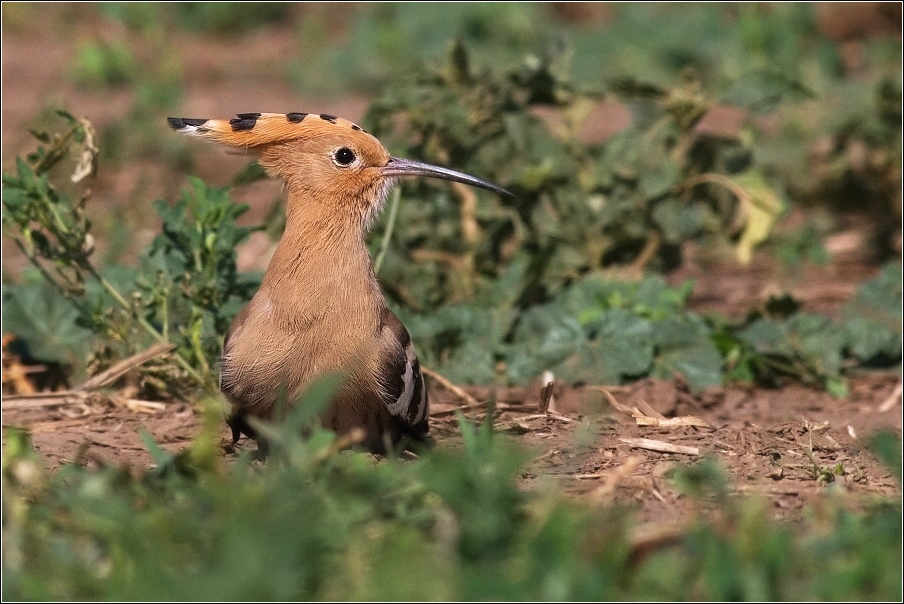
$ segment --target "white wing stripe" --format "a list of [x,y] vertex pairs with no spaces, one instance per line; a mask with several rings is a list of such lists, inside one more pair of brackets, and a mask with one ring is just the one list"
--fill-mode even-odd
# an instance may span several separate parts
[[414,389],[413,368],[411,362],[406,362],[405,373],[403,377],[404,389],[396,401],[388,405],[389,410],[392,415],[403,418],[407,416],[408,407],[412,398]]
[[424,418],[427,411],[426,398],[426,388],[423,382],[423,377],[419,376],[421,383],[421,393],[420,400],[418,403],[418,412],[413,423],[415,425],[421,422]]

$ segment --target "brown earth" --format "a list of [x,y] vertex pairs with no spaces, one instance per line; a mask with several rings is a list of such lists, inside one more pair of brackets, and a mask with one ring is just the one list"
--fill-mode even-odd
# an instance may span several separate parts
[[[902,421],[900,373],[862,373],[851,378],[849,398],[839,401],[822,391],[793,383],[777,389],[731,386],[692,396],[678,381],[644,381],[607,390],[626,411],[618,411],[599,387],[556,385],[550,414],[539,414],[540,388],[464,388],[479,403],[464,414],[477,421],[486,415],[485,400],[497,401],[494,418],[498,431],[533,451],[534,457],[521,478],[525,486],[554,486],[576,497],[621,502],[636,506],[641,519],[661,526],[677,522],[688,505],[668,478],[670,468],[709,454],[728,470],[736,492],[758,494],[771,504],[777,516],[795,517],[828,492],[827,478],[856,501],[898,492],[893,478],[865,448],[871,434],[887,428],[901,435]],[[81,42],[127,36],[77,5],[19,5],[3,3],[2,166],[8,171],[16,156],[32,148],[26,129],[39,123],[50,107],[63,106],[92,120],[99,129],[127,119],[134,99],[130,90],[93,90],[76,87],[68,71]],[[196,117],[221,117],[244,111],[323,111],[358,120],[368,101],[358,97],[324,100],[305,97],[287,83],[281,57],[298,55],[303,46],[293,27],[271,27],[225,41],[169,31],[167,43],[185,67],[184,100],[178,114]],[[31,432],[36,448],[51,468],[80,458],[145,467],[152,463],[139,431],[145,428],[164,449],[174,452],[184,449],[200,429],[199,413],[188,404],[147,405],[101,395],[76,399],[3,399],[2,427],[23,426]],[[860,283],[878,273],[878,267],[862,249],[870,234],[853,221],[828,240],[832,264],[786,269],[759,253],[750,267],[741,268],[721,254],[688,248],[686,264],[668,277],[673,284],[693,277],[697,282],[691,308],[737,317],[766,300],[771,293],[790,292],[807,310],[835,314]],[[97,225],[110,228],[123,221],[130,235],[120,257],[126,259],[145,246],[159,228],[149,206],[155,197],[174,199],[186,176],[151,156],[138,160],[103,166],[93,187],[92,210]],[[461,441],[453,411],[464,404],[461,398],[432,381],[432,431],[439,447],[456,448]],[[214,185],[224,185],[247,161],[199,145],[192,149],[197,174]],[[280,191],[278,184],[260,183],[236,192],[235,199],[253,204],[250,220],[261,220]],[[259,237],[239,250],[242,270],[264,266],[272,243]],[[625,120],[621,108],[602,106],[587,130],[611,135],[613,123]],[[630,410],[637,406],[641,422],[655,422],[655,417],[696,417],[709,426],[676,427],[640,426]],[[9,240],[3,239],[3,271],[13,279],[25,264]],[[695,448],[697,453],[664,453],[636,447],[638,438]],[[229,437],[224,425],[221,435],[226,459]],[[106,242],[99,236],[98,254],[104,254]],[[841,471],[829,476],[823,468]]]
[[[549,413],[540,413],[541,388],[464,388],[477,401],[470,406],[457,395],[432,381],[432,431],[437,447],[455,449],[461,445],[455,410],[461,409],[470,420],[481,421],[487,416],[486,400],[495,400],[494,425],[499,432],[532,452],[532,459],[521,476],[524,486],[555,487],[572,496],[595,500],[609,500],[636,507],[638,519],[661,527],[678,522],[688,504],[668,477],[671,468],[707,456],[714,457],[727,470],[737,493],[756,494],[767,500],[778,517],[799,517],[805,507],[825,496],[828,488],[846,493],[857,503],[878,495],[892,496],[899,492],[892,475],[867,449],[870,436],[882,429],[901,433],[901,377],[893,371],[854,376],[849,397],[841,401],[822,391],[794,383],[778,389],[736,386],[712,389],[694,396],[678,381],[646,380],[629,385],[608,387],[555,385]],[[156,409],[98,395],[82,399],[21,399],[5,397],[2,427],[21,426],[31,433],[35,447],[51,468],[74,461],[147,467],[153,463],[141,436],[142,429],[150,433],[163,449],[175,453],[186,447],[201,429],[198,412],[187,404],[162,404]],[[243,438],[234,449],[225,423],[220,434],[224,460],[257,445]],[[638,425],[662,418],[693,418],[695,426]],[[651,450],[639,439],[647,439],[654,446],[682,446],[678,453]],[[625,408],[620,412],[608,402],[608,395]]]

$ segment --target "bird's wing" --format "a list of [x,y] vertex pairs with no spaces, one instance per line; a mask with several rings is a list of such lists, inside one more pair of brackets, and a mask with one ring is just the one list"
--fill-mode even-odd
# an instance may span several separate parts
[[422,439],[429,431],[429,407],[428,396],[418,360],[408,331],[397,317],[389,309],[384,309],[381,328],[382,354],[378,379],[382,388],[381,396],[391,415],[400,419],[412,434]]

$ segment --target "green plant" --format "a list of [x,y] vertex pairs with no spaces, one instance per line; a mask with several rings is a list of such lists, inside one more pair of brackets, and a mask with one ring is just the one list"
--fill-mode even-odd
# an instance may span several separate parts
[[172,30],[168,24],[173,9],[162,9],[150,3],[103,3],[93,8],[108,34],[98,39],[81,44],[75,58],[68,64],[68,74],[83,91],[98,91],[107,95],[111,89],[119,89],[130,102],[128,113],[105,124],[99,129],[98,140],[105,164],[121,162],[128,159],[159,157],[162,148],[169,158],[180,161],[179,146],[164,139],[159,124],[160,115],[178,104],[182,96],[183,75],[180,57],[171,42]]
[[[61,170],[73,154],[78,160],[71,180],[81,183],[93,170],[97,152],[91,123],[60,112],[69,129],[60,134],[34,133],[41,144],[27,160],[17,159],[17,174],[3,174],[4,234],[13,239],[35,268],[63,297],[45,301],[52,307],[62,307],[58,314],[77,324],[68,328],[77,334],[80,327],[100,336],[90,369],[100,369],[121,353],[133,353],[154,341],[173,341],[177,346],[170,363],[155,370],[157,389],[201,388],[215,392],[216,382],[211,362],[219,355],[221,338],[232,317],[251,296],[258,282],[252,277],[238,275],[235,265],[235,247],[258,227],[238,227],[235,221],[248,207],[232,203],[225,190],[210,189],[197,179],[172,208],[161,201],[154,206],[164,223],[162,234],[155,239],[138,269],[119,267],[98,268],[92,261],[93,239],[85,209],[89,196],[84,188],[75,202],[55,184]],[[20,324],[24,335],[37,323],[28,305],[31,294],[9,286],[4,293],[4,315],[14,331]]]
[[138,63],[129,48],[121,42],[108,43],[84,43],[79,49],[71,68],[72,75],[78,85],[83,87],[100,86],[118,86],[132,83],[135,76],[138,72]]
[[399,309],[425,363],[454,380],[469,383],[527,383],[548,369],[565,382],[615,383],[647,376],[669,378],[680,374],[695,391],[731,380],[777,385],[788,378],[824,387],[840,398],[847,394],[846,372],[853,367],[894,367],[901,363],[901,264],[888,263],[877,278],[863,284],[845,308],[843,321],[800,311],[798,302],[787,296],[772,299],[740,321],[729,321],[716,316],[703,316],[686,308],[694,283],[669,288],[660,277],[651,276],[638,281],[622,281],[591,274],[574,282],[549,301],[518,312],[511,308],[515,293],[509,284],[520,281],[528,265],[524,258],[473,304],[449,305],[431,313],[412,313]]
[[[314,388],[283,427],[271,426],[277,444],[269,464],[251,462],[247,452],[228,465],[206,454],[218,433],[208,429],[191,448],[173,457],[145,438],[158,466],[138,474],[112,464],[93,469],[74,463],[50,473],[43,469],[25,433],[8,430],[3,458],[3,597],[10,599],[142,599],[342,600],[735,599],[900,599],[901,505],[885,498],[856,513],[837,498],[827,498],[801,526],[776,521],[761,502],[732,495],[723,471],[711,460],[675,471],[673,481],[695,504],[675,539],[636,557],[630,511],[570,501],[554,492],[524,489],[517,481],[525,456],[492,432],[489,424],[475,427],[460,419],[464,439],[462,451],[435,451],[416,461],[385,460],[376,464],[370,455],[337,451],[336,435],[314,429],[302,440],[296,429],[311,419],[306,409],[323,405],[328,388]],[[892,438],[882,450],[897,450],[900,468],[900,440]]]
[[211,34],[232,35],[246,33],[266,25],[285,21],[291,18],[291,6],[283,3],[271,2],[259,3],[253,6],[226,2],[190,2],[177,5],[171,17],[177,27]]
[[710,137],[694,127],[715,101],[692,74],[668,88],[624,79],[611,88],[632,107],[635,117],[631,126],[602,144],[583,143],[580,128],[600,95],[580,88],[569,81],[567,56],[556,47],[509,70],[474,69],[464,45],[455,43],[444,68],[422,71],[374,101],[365,119],[375,133],[404,155],[457,166],[500,183],[516,193],[513,199],[494,199],[455,187],[455,197],[419,184],[418,196],[430,202],[401,205],[397,257],[410,256],[404,264],[387,255],[387,280],[405,284],[389,292],[404,304],[427,308],[474,298],[487,283],[499,278],[517,259],[517,250],[531,255],[531,267],[519,285],[519,306],[546,299],[585,273],[613,266],[670,268],[680,263],[681,244],[688,241],[736,237],[738,259],[749,262],[754,247],[766,238],[783,205],[777,192],[764,176],[744,138]]

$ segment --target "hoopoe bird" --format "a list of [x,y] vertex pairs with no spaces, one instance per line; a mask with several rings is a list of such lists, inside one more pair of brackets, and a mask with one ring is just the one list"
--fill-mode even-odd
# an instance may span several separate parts
[[234,319],[225,336],[220,373],[220,388],[233,407],[227,420],[235,443],[243,434],[258,441],[259,450],[266,452],[266,443],[249,424],[248,417],[272,420],[279,400],[294,401],[316,377],[341,372],[346,380],[321,418],[323,426],[343,435],[362,430],[362,445],[374,453],[388,453],[404,439],[424,440],[430,428],[428,395],[411,338],[401,321],[388,309],[365,244],[366,233],[381,210],[392,187],[404,176],[426,176],[464,183],[510,196],[510,192],[489,182],[451,169],[391,156],[376,138],[351,121],[324,114],[285,113],[244,113],[231,120],[167,118],[172,129],[254,153],[269,175],[283,179],[288,193],[285,230],[276,247],[260,287],[247,306]]

